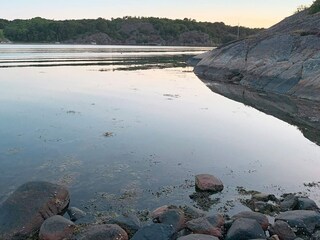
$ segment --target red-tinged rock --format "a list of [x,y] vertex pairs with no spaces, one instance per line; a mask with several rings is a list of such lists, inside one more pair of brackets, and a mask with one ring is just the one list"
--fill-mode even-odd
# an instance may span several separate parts
[[63,215],[66,211],[70,200],[68,190],[61,186],[45,182],[30,182],[21,186],[4,202],[0,206],[0,239],[4,240],[11,239],[9,240],[18,239],[25,239],[38,231],[45,220],[55,215]]
[[39,235],[39,239],[42,240],[61,240],[70,239],[72,236],[75,229],[75,224],[69,220],[61,216],[57,215],[52,217],[45,220],[40,229]]
[[270,225],[269,231],[270,235],[276,235],[278,236],[280,240],[292,240],[296,239],[296,236],[292,228],[286,222],[282,221],[276,221],[271,227]]
[[206,217],[203,217],[196,219],[190,221],[186,223],[187,228],[191,230],[193,233],[210,235],[213,236],[221,238],[223,234],[223,230],[224,224],[225,222],[223,217],[219,214],[210,216]]
[[151,217],[153,220],[158,219],[161,214],[162,216],[162,214],[170,209],[168,205],[165,205],[156,209],[151,213]]
[[216,192],[220,192],[222,191],[224,187],[222,181],[214,176],[213,175],[205,174],[200,174],[202,175],[197,175],[195,178],[196,189],[201,191]]

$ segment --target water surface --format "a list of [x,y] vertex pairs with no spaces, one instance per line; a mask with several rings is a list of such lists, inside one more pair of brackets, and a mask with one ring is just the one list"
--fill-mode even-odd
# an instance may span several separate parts
[[[212,197],[218,199],[209,211],[224,211],[225,202],[232,201],[227,210],[231,214],[245,208],[238,202],[237,186],[260,191],[281,194],[285,192],[304,192],[320,203],[319,187],[307,188],[304,183],[320,181],[320,147],[305,137],[297,127],[260,111],[212,92],[183,62],[185,58],[206,50],[195,48],[154,48],[128,47],[120,48],[92,46],[32,46],[2,45],[0,49],[0,162],[0,203],[20,185],[28,181],[43,180],[66,185],[70,190],[73,205],[94,213],[106,211],[130,211],[156,208],[164,204],[195,204],[188,196],[194,192],[194,175],[201,173],[211,173],[221,178],[226,187],[223,193]],[[82,60],[81,66],[75,63]]]

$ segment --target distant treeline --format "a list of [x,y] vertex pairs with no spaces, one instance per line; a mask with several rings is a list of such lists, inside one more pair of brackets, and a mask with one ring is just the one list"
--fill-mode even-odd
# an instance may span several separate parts
[[127,44],[135,44],[142,45],[146,44],[155,45],[189,45],[210,46],[223,44],[237,39],[238,37],[243,38],[256,33],[262,29],[253,29],[242,27],[239,28],[226,25],[221,22],[212,23],[206,22],[198,22],[192,19],[174,20],[162,18],[126,17],[108,20],[100,18],[96,19],[70,20],[58,21],[45,19],[39,17],[28,20],[15,20],[11,21],[0,19],[0,39],[7,39],[13,42],[34,43],[51,43],[55,42],[66,43]]

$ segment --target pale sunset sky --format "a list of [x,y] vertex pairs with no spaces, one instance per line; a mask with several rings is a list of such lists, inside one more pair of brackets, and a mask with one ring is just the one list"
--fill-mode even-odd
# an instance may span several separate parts
[[0,13],[0,18],[9,19],[27,19],[39,16],[44,18],[60,20],[61,19],[72,19],[95,18],[101,17],[107,19],[126,16],[142,16],[165,17],[173,19],[190,18],[200,21],[219,22],[224,22],[229,25],[238,25],[238,23],[243,26],[254,27],[269,27],[286,17],[294,13],[299,5],[310,5],[314,0],[162,0],[158,1],[150,0],[7,0],[3,0],[1,4]]

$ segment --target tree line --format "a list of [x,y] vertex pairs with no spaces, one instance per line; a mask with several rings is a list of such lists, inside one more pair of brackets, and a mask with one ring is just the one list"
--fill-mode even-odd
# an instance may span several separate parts
[[256,33],[262,29],[252,29],[244,27],[232,26],[228,26],[221,22],[212,23],[208,22],[198,22],[188,18],[173,20],[164,18],[144,17],[129,17],[117,18],[109,20],[101,18],[95,19],[69,20],[56,21],[37,17],[26,20],[19,19],[10,21],[4,19],[0,19],[0,37],[8,39],[13,42],[36,43],[42,43],[63,42],[97,33],[102,33],[108,35],[116,43],[124,43],[126,39],[131,38],[134,34],[136,43],[146,44],[151,41],[149,36],[154,35],[153,39],[157,38],[161,39],[164,43],[169,43],[187,33],[198,33],[208,37],[211,45],[215,45],[224,44],[228,42],[236,40],[238,37],[242,38]]

